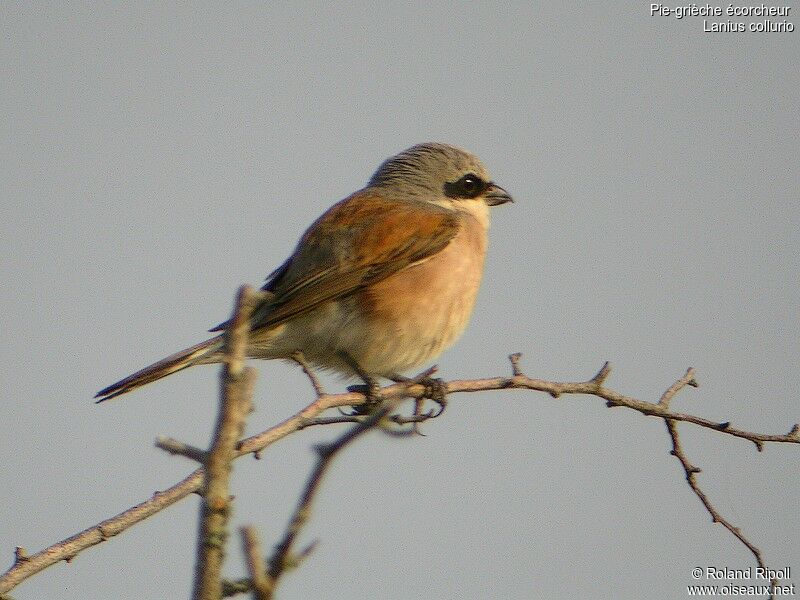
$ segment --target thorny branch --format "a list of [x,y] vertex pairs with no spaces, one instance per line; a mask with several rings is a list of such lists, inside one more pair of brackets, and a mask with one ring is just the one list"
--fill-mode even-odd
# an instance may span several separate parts
[[[677,429],[677,425],[673,420],[665,419],[665,424],[672,443],[671,454],[678,459],[685,473],[687,482],[691,489],[700,500],[711,517],[714,523],[720,523],[738,539],[754,556],[759,567],[766,572],[766,567],[760,550],[746,538],[739,528],[735,526],[720,514],[699,486],[696,475],[703,470],[691,463],[682,447]],[[694,369],[689,368],[684,376],[677,380],[661,397],[658,403],[668,409],[671,401],[676,394],[686,386],[699,387],[694,377]],[[774,599],[774,589],[779,581],[773,577],[770,581],[770,599]],[[756,446],[760,451],[763,446],[763,442]],[[796,434],[797,424],[795,426],[792,432]]]
[[[687,483],[711,516],[714,523],[720,523],[738,539],[754,556],[759,567],[766,570],[761,551],[745,537],[741,530],[726,519],[719,513],[697,483],[696,476],[702,470],[690,462],[681,445],[676,424],[669,420],[664,420],[672,442],[671,454],[679,460],[686,475]],[[777,578],[770,581],[772,589],[778,584]],[[774,598],[773,592],[768,598]]]
[[[444,391],[449,394],[509,389],[520,389],[545,392],[556,398],[569,394],[589,395],[603,399],[608,407],[624,407],[645,415],[663,419],[669,425],[684,422],[753,442],[760,451],[766,442],[800,444],[800,425],[795,425],[787,434],[771,434],[746,431],[732,426],[730,422],[718,422],[694,415],[672,411],[668,402],[684,385],[691,385],[688,380],[682,385],[674,384],[658,402],[649,402],[630,397],[604,386],[611,367],[607,362],[594,377],[585,382],[557,382],[526,377],[519,366],[520,354],[515,354],[511,357],[512,369],[511,376],[466,380],[456,380],[444,383]],[[107,540],[191,494],[200,491],[205,473],[202,466],[173,486],[130,508],[30,556],[21,547],[16,550],[13,564],[0,578],[0,594],[7,592],[29,577],[62,560],[68,561],[85,549]],[[316,387],[318,395],[315,401],[282,422],[258,434],[240,441],[235,454],[237,458],[250,453],[258,457],[261,450],[292,433],[310,426],[358,419],[352,416],[325,418],[318,415],[331,408],[362,405],[366,399],[363,393],[326,394]],[[425,385],[412,380],[391,385],[381,389],[381,396],[386,400],[409,398],[417,400],[424,398],[427,390]],[[680,445],[672,450],[680,461]],[[176,447],[177,453],[191,456],[192,452],[182,452]],[[412,418],[418,421],[423,415]]]

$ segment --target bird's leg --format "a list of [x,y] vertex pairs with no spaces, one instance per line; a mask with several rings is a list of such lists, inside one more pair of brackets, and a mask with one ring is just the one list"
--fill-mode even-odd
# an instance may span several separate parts
[[383,398],[380,390],[380,386],[377,379],[373,377],[363,370],[359,364],[346,352],[340,351],[339,356],[364,382],[363,386],[360,385],[348,386],[348,391],[356,391],[364,394],[367,399],[363,405],[353,407],[355,415],[363,415],[371,413],[373,409],[379,405]]
[[302,352],[300,351],[296,351],[289,357],[299,365],[309,379],[316,393],[318,398],[320,398],[326,394],[324,389],[320,381],[306,360]]

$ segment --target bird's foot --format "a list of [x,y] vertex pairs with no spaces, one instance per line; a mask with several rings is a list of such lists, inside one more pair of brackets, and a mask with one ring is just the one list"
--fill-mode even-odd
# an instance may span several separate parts
[[[434,418],[440,416],[443,412],[446,406],[447,384],[443,379],[430,377],[438,370],[436,364],[421,373],[411,378],[398,375],[392,376],[391,379],[397,383],[418,384],[423,385],[425,389],[422,397],[417,400],[421,402],[425,399],[429,399],[436,403],[439,407],[438,411],[429,417]],[[417,415],[418,409],[414,411]]]
[[[435,418],[441,415],[446,407],[447,384],[441,378],[434,378],[430,376],[438,370],[435,365],[425,371],[411,378],[399,375],[391,376],[392,380],[398,383],[419,384],[425,387],[423,395],[415,399],[413,415],[409,418],[397,417],[395,422],[412,422],[412,433],[423,435],[419,428],[419,424],[431,418]],[[424,401],[430,399],[439,406],[437,411],[431,410],[423,412]]]

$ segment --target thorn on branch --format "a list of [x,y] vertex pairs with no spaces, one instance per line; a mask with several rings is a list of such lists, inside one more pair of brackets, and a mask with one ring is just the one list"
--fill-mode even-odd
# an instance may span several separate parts
[[15,564],[24,562],[29,560],[29,556],[27,552],[24,547],[17,546],[14,551],[14,562]]
[[157,436],[154,446],[172,455],[180,455],[200,463],[204,464],[207,457],[207,452],[194,446],[166,436]]
[[508,357],[511,363],[513,377],[524,376],[519,363],[523,353],[517,352],[512,354]]
[[309,544],[297,555],[297,560],[299,564],[303,561],[315,550],[319,543],[318,538]]
[[611,366],[609,361],[606,361],[599,371],[597,373],[591,380],[591,383],[595,384],[598,389],[601,387],[609,375],[611,371]]
[[330,456],[335,450],[332,444],[317,444],[313,446],[315,451],[320,458],[326,458]]

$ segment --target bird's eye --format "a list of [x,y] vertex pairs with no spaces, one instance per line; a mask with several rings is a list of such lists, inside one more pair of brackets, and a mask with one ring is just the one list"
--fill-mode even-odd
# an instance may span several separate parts
[[470,195],[474,193],[479,189],[479,185],[480,181],[476,176],[468,175],[461,179],[461,188],[464,193]]
[[471,173],[466,175],[454,182],[449,182],[445,184],[445,193],[448,197],[470,199],[475,198],[483,192],[486,188],[486,183],[477,175]]

